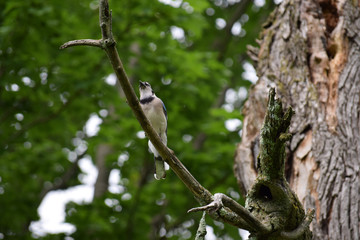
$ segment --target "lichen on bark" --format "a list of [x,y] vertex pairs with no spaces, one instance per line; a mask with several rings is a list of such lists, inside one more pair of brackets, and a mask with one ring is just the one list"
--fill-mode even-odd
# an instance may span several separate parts
[[[265,236],[257,234],[252,234],[252,239],[285,239],[280,233],[294,231],[305,220],[305,212],[295,193],[291,189],[285,178],[285,144],[291,137],[288,131],[292,115],[295,113],[290,107],[284,112],[281,101],[275,98],[275,90],[270,88],[267,112],[265,118],[264,124],[261,130],[260,147],[260,152],[257,161],[258,175],[253,186],[248,193],[245,207],[268,228],[273,230]],[[298,237],[291,239],[311,239],[311,233],[307,225],[306,227]]]

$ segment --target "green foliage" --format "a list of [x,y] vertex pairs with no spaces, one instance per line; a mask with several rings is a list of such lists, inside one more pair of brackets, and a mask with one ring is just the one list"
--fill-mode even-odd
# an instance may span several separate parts
[[[84,154],[95,160],[98,144],[107,144],[112,150],[106,159],[108,170],[120,169],[120,182],[124,190],[120,193],[107,193],[88,204],[78,205],[70,202],[67,207],[67,221],[74,224],[77,230],[71,235],[76,239],[118,239],[122,236],[132,236],[128,239],[158,239],[160,230],[165,228],[168,239],[180,239],[195,235],[200,214],[185,214],[188,209],[198,204],[177,177],[169,170],[166,181],[153,181],[152,157],[147,150],[147,140],[138,137],[140,127],[126,103],[118,86],[111,86],[103,80],[113,71],[103,51],[87,47],[78,47],[59,51],[59,46],[68,40],[86,38],[99,38],[97,1],[85,1],[55,0],[50,2],[37,0],[12,0],[0,2],[0,203],[1,208],[0,237],[15,236],[22,239],[32,238],[28,224],[38,219],[37,209],[47,191],[53,189],[66,189],[79,183],[79,168],[63,183],[63,178]],[[169,114],[168,144],[194,176],[210,191],[236,195],[236,182],[232,172],[233,156],[236,145],[240,140],[238,131],[231,132],[225,128],[224,122],[231,118],[242,119],[239,108],[229,113],[216,104],[223,89],[251,85],[241,77],[246,44],[253,43],[260,28],[261,16],[268,14],[267,6],[255,12],[251,3],[240,23],[247,34],[243,36],[230,36],[230,41],[224,41],[224,31],[215,28],[216,18],[230,19],[234,13],[234,5],[216,5],[213,1],[197,0],[184,2],[178,8],[155,1],[135,1],[110,1],[113,18],[113,32],[117,41],[117,48],[136,90],[139,80],[151,82],[157,95],[164,100]],[[213,226],[218,238],[227,236],[238,238],[237,229],[207,219],[207,224]],[[93,113],[103,120],[100,130],[96,136],[88,136],[84,128],[86,122]],[[174,39],[172,33],[176,27],[183,29],[185,37]],[[63,239],[65,234],[49,235],[43,239]],[[118,155],[128,156],[128,161],[118,161]],[[79,150],[79,140],[85,143],[85,149]]]

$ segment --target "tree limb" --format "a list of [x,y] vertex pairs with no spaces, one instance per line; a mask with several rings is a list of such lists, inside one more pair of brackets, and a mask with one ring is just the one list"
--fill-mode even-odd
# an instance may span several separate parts
[[[111,14],[109,10],[108,0],[100,0],[99,9],[99,19],[102,36],[102,40],[93,40],[99,42],[84,41],[88,44],[80,44],[79,40],[71,41],[62,45],[61,50],[67,46],[84,45],[100,47],[105,51],[108,57],[118,79],[126,97],[128,103],[138,121],[149,139],[153,144],[163,159],[168,163],[171,168],[201,204],[208,204],[212,202],[213,198],[212,194],[197,181],[174,154],[173,151],[163,144],[158,135],[152,127],[149,121],[144,114],[134,90],[127,76],[116,48],[116,43],[113,37],[111,27]],[[247,217],[243,218],[228,208],[221,208],[218,215],[209,215],[217,220],[221,220],[235,226],[246,229],[250,229],[256,231],[262,231],[262,229],[257,229],[251,225],[253,223],[248,221]],[[229,206],[233,206],[230,203]]]
[[220,193],[216,193],[215,195],[214,193],[214,200],[209,204],[208,205],[190,209],[188,212],[204,211],[208,211],[212,212],[217,211],[222,207],[227,207],[242,218],[251,227],[253,231],[262,233],[263,234],[269,233],[272,229],[269,229],[264,225],[257,219],[246,209],[238,203],[231,198],[224,194]]

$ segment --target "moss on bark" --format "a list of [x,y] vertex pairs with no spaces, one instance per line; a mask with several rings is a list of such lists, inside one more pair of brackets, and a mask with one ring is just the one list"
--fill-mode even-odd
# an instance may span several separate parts
[[[285,113],[282,107],[281,101],[275,98],[275,90],[271,89],[269,95],[268,107],[263,127],[261,131],[260,150],[258,158],[258,176],[255,183],[247,194],[246,207],[251,213],[273,231],[265,236],[253,234],[251,239],[285,239],[281,234],[283,232],[290,232],[296,229],[301,224],[305,217],[305,211],[296,195],[291,189],[285,178],[285,144],[292,136],[287,133],[291,118],[294,113],[290,107]],[[303,234],[295,239],[311,239],[311,233],[308,227]]]

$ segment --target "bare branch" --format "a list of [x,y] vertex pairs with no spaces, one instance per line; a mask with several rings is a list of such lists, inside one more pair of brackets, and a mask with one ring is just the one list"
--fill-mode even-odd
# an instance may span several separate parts
[[99,21],[102,35],[103,39],[113,39],[112,30],[112,25],[111,12],[109,9],[109,7],[108,0],[99,0]]
[[227,207],[243,219],[249,227],[245,226],[241,227],[248,230],[252,230],[259,233],[264,234],[268,233],[272,230],[270,229],[269,229],[264,225],[257,219],[246,209],[234,200],[224,194],[220,193],[216,193],[215,195],[214,193],[214,200],[209,204],[208,205],[190,209],[188,212],[207,211],[214,212],[218,211],[221,207]]
[[[113,44],[105,44],[104,49],[106,52],[115,72],[126,97],[127,101],[138,121],[148,137],[164,160],[168,163],[171,168],[180,179],[187,187],[201,204],[207,204],[213,201],[213,195],[197,181],[174,154],[172,150],[165,146],[161,141],[158,135],[154,130],[147,119],[142,110],[137,97],[133,89],[127,76],[122,63],[115,46],[115,42],[112,38],[111,29],[111,19],[106,18],[110,15],[108,7],[107,1],[101,0],[100,9],[99,8],[102,33],[106,33],[106,35],[110,36],[110,39],[105,39],[106,36],[103,35],[103,40],[108,41]],[[224,208],[221,212],[220,216],[211,216],[215,218],[219,218],[223,221],[238,227],[242,227],[246,226],[246,230],[250,228],[242,218],[228,209]],[[103,5],[105,9],[101,9]]]
[[163,158],[170,166],[177,175],[191,191],[197,199],[202,201],[204,203],[209,203],[212,199],[211,193],[200,184],[190,173],[180,161],[173,153],[173,151],[168,148],[161,142],[160,138],[150,124],[150,123],[144,114],[142,110],[135,92],[130,83],[116,48],[114,39],[112,37],[110,13],[108,4],[106,0],[100,0],[99,18],[104,42],[107,42],[111,44],[104,44],[104,49],[106,52],[126,97],[128,103],[138,121],[148,137]]
[[101,40],[87,39],[81,39],[79,40],[74,40],[67,42],[60,46],[60,49],[63,49],[74,46],[92,46],[96,47],[103,48],[101,43],[103,42]]
[[173,151],[168,148],[161,142],[160,138],[153,128],[141,109],[138,99],[133,89],[127,76],[115,45],[116,43],[112,36],[111,23],[111,14],[109,10],[108,0],[100,0],[99,11],[99,19],[102,36],[102,40],[90,40],[92,39],[76,40],[70,41],[64,44],[59,48],[63,49],[71,46],[84,45],[96,46],[105,50],[126,97],[128,103],[138,121],[148,137],[163,158],[170,166],[177,175],[191,191],[197,199],[203,203],[209,203],[212,199],[211,193],[200,184],[190,173],[173,153]]

